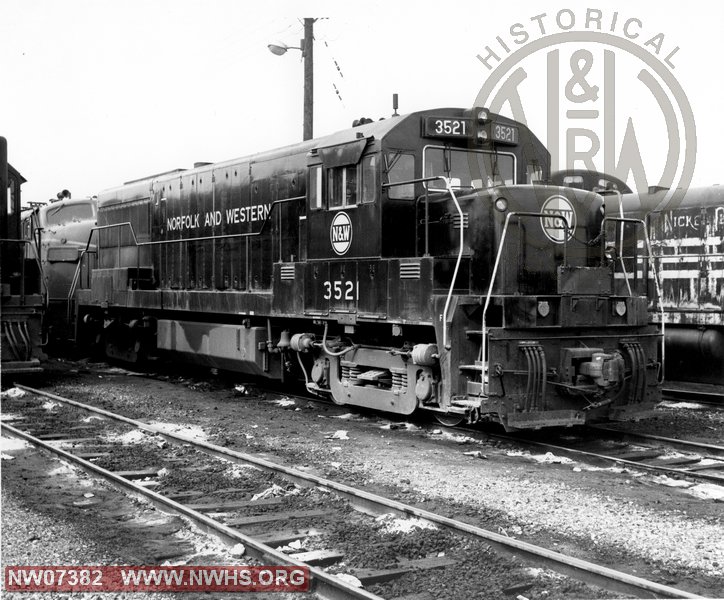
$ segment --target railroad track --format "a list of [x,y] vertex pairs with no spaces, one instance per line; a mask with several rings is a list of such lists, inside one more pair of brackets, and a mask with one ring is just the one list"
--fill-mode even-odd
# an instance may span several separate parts
[[[390,513],[402,517],[420,519],[454,535],[512,554],[540,567],[546,567],[584,582],[616,592],[642,597],[701,598],[697,595],[560,553],[374,494],[255,456],[235,451],[180,433],[173,433],[156,426],[26,386],[16,386],[40,398],[47,398],[64,405],[84,410],[152,435],[160,436],[172,444],[179,445],[241,465],[252,466],[306,489],[319,488],[327,490],[359,511],[372,515],[386,515]],[[228,519],[229,511],[249,502],[189,502],[194,496],[193,491],[162,494],[134,481],[144,471],[115,473],[92,462],[108,454],[107,448],[98,448],[98,439],[87,438],[88,429],[66,430],[61,433],[46,430],[34,435],[3,422],[2,431],[23,439],[78,465],[92,473],[146,498],[163,510],[185,516],[207,531],[211,531],[231,544],[243,543],[252,557],[266,564],[309,566],[313,590],[320,598],[379,598],[373,594],[354,586],[319,568],[340,558],[333,549],[318,549],[309,554],[279,551],[275,545],[313,536],[314,526],[283,533],[276,529],[276,538],[272,540],[247,529],[249,525],[288,522],[291,517],[310,519],[320,515],[310,512],[303,514],[277,513],[273,504],[268,502],[262,515]],[[354,574],[366,586],[400,577],[409,572],[453,566],[450,559],[444,556],[434,560],[428,559],[403,561],[375,570],[357,570]],[[73,453],[60,448],[57,441],[78,446]],[[15,421],[38,427],[39,419],[27,419]],[[96,451],[89,450],[89,445],[96,445]]]
[[516,444],[533,447],[577,460],[595,463],[604,462],[679,478],[686,478],[697,481],[707,481],[724,485],[724,446],[708,444],[644,434],[594,425],[584,429],[592,435],[578,436],[566,436],[555,443],[518,435],[489,434],[487,437]]
[[[555,443],[527,437],[523,434],[483,433],[484,438],[508,442],[512,444],[531,446],[567,456],[573,459],[594,462],[606,462],[653,472],[674,477],[684,477],[696,481],[707,481],[724,485],[724,446],[696,442],[615,429],[600,425],[592,425],[583,428],[588,434],[585,439]],[[321,398],[284,392],[285,397],[333,405],[331,401]],[[479,439],[482,431],[475,426],[456,426],[455,430],[468,433]],[[600,443],[614,439],[620,441],[619,445],[613,446]],[[277,390],[259,388],[264,392],[278,394]]]
[[709,386],[705,389],[693,389],[676,386],[671,386],[662,388],[663,400],[668,401],[680,402],[682,401],[695,403],[724,409],[724,392],[721,391],[721,387]]

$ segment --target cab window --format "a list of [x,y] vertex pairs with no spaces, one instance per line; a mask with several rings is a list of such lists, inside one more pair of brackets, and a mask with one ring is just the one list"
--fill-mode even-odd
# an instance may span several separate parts
[[361,162],[361,180],[360,203],[374,203],[377,190],[377,155],[371,155],[363,158]]
[[322,170],[321,166],[315,166],[310,169],[309,174],[309,197],[310,201],[309,204],[311,209],[323,209],[322,180]]
[[353,206],[357,204],[357,165],[331,168],[327,170],[327,189],[328,205],[329,209]]
[[[414,156],[410,154],[406,154],[399,152],[390,152],[385,155],[386,163],[386,168],[390,184],[398,183],[414,179],[415,174],[414,163]],[[414,199],[414,184],[407,184],[405,185],[394,185],[389,187],[389,198],[394,199]]]

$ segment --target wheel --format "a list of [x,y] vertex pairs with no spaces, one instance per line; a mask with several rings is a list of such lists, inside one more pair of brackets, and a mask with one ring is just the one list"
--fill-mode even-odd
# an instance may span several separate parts
[[449,427],[456,427],[463,423],[465,419],[464,415],[460,415],[455,413],[436,413],[435,417],[438,422],[444,426]]

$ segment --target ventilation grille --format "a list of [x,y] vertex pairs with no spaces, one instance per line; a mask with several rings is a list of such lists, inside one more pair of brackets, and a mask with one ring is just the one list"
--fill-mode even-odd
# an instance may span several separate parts
[[280,270],[281,274],[281,280],[295,280],[295,265],[282,265]]
[[420,262],[413,262],[409,263],[400,263],[400,279],[420,279],[420,275],[421,271]]
[[[452,219],[453,223],[453,227],[456,229],[460,228],[460,214],[454,214]],[[469,213],[463,213],[463,226],[466,230],[469,226]]]

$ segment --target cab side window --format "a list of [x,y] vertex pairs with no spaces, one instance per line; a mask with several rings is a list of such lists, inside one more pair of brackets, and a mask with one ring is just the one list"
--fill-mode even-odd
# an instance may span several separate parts
[[[385,157],[387,170],[390,184],[398,183],[414,179],[415,175],[414,155],[397,152],[389,152]],[[393,185],[388,188],[389,192],[389,198],[394,199],[414,199],[414,184],[408,184],[404,185]]]
[[330,209],[334,208],[349,207],[357,204],[357,165],[331,168],[327,170],[327,190],[328,206]]
[[360,203],[374,203],[378,187],[377,176],[377,155],[370,155],[364,157],[361,162],[361,180]]
[[323,209],[322,180],[322,166],[316,166],[309,169],[309,189],[310,209]]

